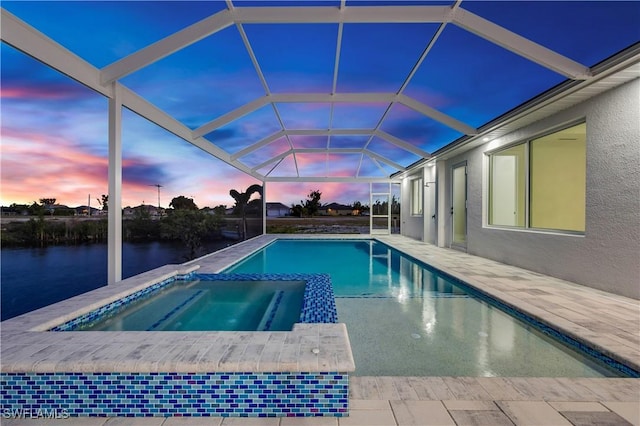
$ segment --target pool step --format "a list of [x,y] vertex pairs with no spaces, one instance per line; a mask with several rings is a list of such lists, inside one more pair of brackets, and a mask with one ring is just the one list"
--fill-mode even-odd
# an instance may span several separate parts
[[187,298],[182,301],[167,312],[164,316],[153,323],[146,331],[150,331],[157,330],[167,322],[170,318],[175,317],[176,314],[194,303],[201,297],[205,294],[204,290],[198,290]]
[[271,325],[279,307],[281,302],[285,291],[281,290],[274,292],[274,293],[257,328],[258,331],[267,331],[271,329]]

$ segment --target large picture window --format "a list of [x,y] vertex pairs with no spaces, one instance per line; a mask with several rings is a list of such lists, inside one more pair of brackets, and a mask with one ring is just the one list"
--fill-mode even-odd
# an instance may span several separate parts
[[577,125],[489,154],[489,202],[488,221],[490,225],[583,232],[585,228],[586,156],[586,124],[582,123]]
[[421,178],[411,180],[411,215],[423,215],[423,179]]

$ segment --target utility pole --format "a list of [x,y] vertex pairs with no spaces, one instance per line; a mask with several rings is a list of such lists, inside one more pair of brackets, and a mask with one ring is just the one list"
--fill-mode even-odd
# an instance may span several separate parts
[[157,187],[158,195],[158,209],[160,209],[160,188],[163,186],[159,184],[149,185]]

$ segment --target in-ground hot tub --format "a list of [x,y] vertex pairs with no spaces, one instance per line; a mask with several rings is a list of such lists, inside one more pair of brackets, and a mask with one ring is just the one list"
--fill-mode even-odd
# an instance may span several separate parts
[[167,279],[52,328],[51,331],[290,331],[296,323],[337,323],[337,313],[330,277],[325,274],[200,274],[191,273]]
[[75,416],[337,416],[348,416],[348,376],[355,368],[345,325],[336,323],[334,300],[328,275],[319,274],[208,274],[206,278],[215,281],[299,281],[306,282],[300,320],[290,331],[71,331],[80,324],[91,322],[173,283],[177,279],[193,278],[193,270],[170,265],[3,322],[2,327],[2,412],[16,412],[21,409]]

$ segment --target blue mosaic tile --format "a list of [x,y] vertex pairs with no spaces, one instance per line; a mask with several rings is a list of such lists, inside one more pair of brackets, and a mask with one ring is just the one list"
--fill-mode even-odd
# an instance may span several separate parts
[[[333,372],[313,373],[304,372],[300,373],[129,373],[1,373],[0,378],[0,394],[2,413],[18,413],[23,410],[60,413],[70,416],[124,416],[139,417],[172,415],[191,416],[238,416],[245,417],[316,416],[346,417],[349,411],[348,388],[348,374]],[[263,388],[263,392],[252,392],[257,386]],[[229,389],[218,389],[221,381]],[[276,381],[283,386],[275,386]],[[148,385],[141,388],[143,382]]]
[[71,331],[76,330],[82,326],[89,325],[95,322],[116,314],[124,309],[131,303],[151,296],[160,290],[180,280],[193,279],[194,273],[179,275],[161,281],[123,298],[105,305],[99,308],[53,328],[49,331]]

